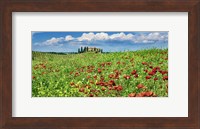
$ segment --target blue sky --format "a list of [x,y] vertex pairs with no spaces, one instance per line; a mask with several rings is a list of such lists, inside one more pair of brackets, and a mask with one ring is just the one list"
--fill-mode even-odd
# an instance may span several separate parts
[[78,48],[82,46],[85,47],[83,46],[102,48],[104,52],[109,52],[124,51],[128,50],[132,51],[144,49],[159,48],[168,48],[168,32],[41,32],[33,31],[32,34],[32,50],[34,51],[51,52],[77,52]]

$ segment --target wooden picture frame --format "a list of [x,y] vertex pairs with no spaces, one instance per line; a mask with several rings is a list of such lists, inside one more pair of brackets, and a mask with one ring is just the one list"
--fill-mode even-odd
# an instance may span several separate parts
[[[111,128],[115,129],[122,128],[138,128],[142,129],[147,128],[160,128],[167,129],[171,128],[175,129],[199,129],[200,127],[200,63],[200,0],[139,0],[141,1],[133,0],[114,0],[116,1],[108,0],[36,0],[0,0],[0,29],[1,27],[0,36],[0,93],[0,128],[7,129],[36,129],[34,128],[43,129],[54,129],[77,128]],[[96,118],[86,117],[54,117],[47,118],[43,117],[27,117],[29,118],[22,117],[18,118],[12,117],[12,37],[12,16],[12,12],[188,12],[189,24],[189,36],[188,47],[189,45],[188,62],[189,67],[188,70],[189,75],[188,94],[188,117],[174,117],[170,118],[164,117],[145,117],[147,118],[139,117],[106,117],[102,118],[94,117]]]

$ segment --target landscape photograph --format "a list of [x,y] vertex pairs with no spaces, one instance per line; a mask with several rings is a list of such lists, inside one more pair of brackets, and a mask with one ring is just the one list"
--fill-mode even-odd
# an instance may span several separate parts
[[88,32],[87,31],[73,32],[68,31],[64,32],[54,31],[50,32],[42,31],[32,31],[32,88],[32,97],[168,97],[168,31],[131,31],[123,31],[115,32],[111,31],[101,32],[96,31]]

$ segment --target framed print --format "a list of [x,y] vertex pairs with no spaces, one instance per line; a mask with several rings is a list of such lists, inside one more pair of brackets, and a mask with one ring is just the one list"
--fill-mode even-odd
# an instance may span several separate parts
[[0,127],[5,129],[24,128],[24,129],[31,128],[35,129],[40,128],[116,128],[160,128],[199,129],[199,118],[200,114],[199,107],[199,48],[199,32],[200,28],[199,15],[200,7],[199,0],[185,1],[176,0],[168,1],[164,0],[158,1],[150,0],[152,1],[143,0],[139,2],[127,0],[123,1],[86,0],[80,1],[65,0],[45,1],[41,0],[37,1],[19,1],[15,0],[9,1],[4,1],[0,3],[1,7],[0,18],[0,53],[0,67],[0,92]]

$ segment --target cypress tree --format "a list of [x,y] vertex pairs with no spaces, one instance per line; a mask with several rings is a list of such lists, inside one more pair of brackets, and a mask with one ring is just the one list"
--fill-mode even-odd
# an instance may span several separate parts
[[88,52],[88,47],[86,47],[86,51]]
[[84,52],[86,52],[86,47],[84,47]]
[[78,53],[80,53],[80,48],[78,48]]
[[83,47],[81,47],[81,54],[83,51]]

